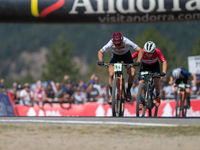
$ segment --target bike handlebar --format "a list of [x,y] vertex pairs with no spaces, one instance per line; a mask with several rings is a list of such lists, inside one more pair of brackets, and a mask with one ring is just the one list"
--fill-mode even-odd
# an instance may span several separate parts
[[[160,74],[162,73],[154,72],[155,73],[148,72],[147,75],[152,75],[152,77],[153,77],[160,76],[158,77],[165,76]],[[134,74],[140,74],[142,72],[137,72]]]
[[[122,63],[121,62],[122,66],[129,67],[127,66],[132,67],[134,66],[134,63]],[[114,65],[116,63],[103,63],[105,64],[100,66],[105,67],[109,67],[109,65]]]

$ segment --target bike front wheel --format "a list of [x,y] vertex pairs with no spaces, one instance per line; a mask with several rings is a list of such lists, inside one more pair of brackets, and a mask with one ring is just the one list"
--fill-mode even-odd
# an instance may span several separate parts
[[[136,101],[136,117],[140,117],[140,116],[144,117],[145,115],[146,108],[145,101],[146,87],[144,83],[140,84],[140,87],[139,87],[137,96]],[[143,97],[143,101],[142,99]],[[141,106],[143,107],[140,107]],[[141,112],[143,113],[140,113]]]
[[176,106],[176,117],[180,117],[182,114],[182,117],[186,117],[187,111],[187,107],[186,109],[187,103],[187,101],[185,97],[183,97],[185,99],[182,99],[182,95],[183,96],[181,93],[178,93],[177,97]]
[[113,117],[118,116],[123,116],[124,112],[124,104],[122,98],[122,88],[121,90],[119,86],[120,86],[119,82],[120,84],[120,80],[117,76],[114,80],[113,84],[112,93],[112,113]]

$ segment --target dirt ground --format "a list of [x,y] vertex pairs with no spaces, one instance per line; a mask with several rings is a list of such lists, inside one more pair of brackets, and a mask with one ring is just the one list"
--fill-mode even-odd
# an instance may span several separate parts
[[160,128],[161,132],[157,130],[153,131],[154,130],[152,127],[150,132],[147,132],[148,128],[142,129],[134,127],[114,126],[83,126],[73,125],[69,126],[45,125],[38,125],[34,124],[22,126],[23,125],[5,124],[0,124],[0,150],[71,150],[104,150],[108,149],[119,150],[144,150],[142,149],[149,150],[200,150],[200,135],[198,134],[196,135],[192,133],[187,135],[181,134],[174,129],[173,130]]

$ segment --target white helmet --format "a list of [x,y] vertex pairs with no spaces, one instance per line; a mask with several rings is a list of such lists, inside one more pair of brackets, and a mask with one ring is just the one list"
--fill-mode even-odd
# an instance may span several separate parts
[[150,41],[149,41],[145,43],[144,47],[144,51],[148,53],[153,53],[155,50],[156,46],[154,42]]
[[175,80],[176,79],[180,78],[180,70],[178,69],[174,69],[172,72],[172,76]]

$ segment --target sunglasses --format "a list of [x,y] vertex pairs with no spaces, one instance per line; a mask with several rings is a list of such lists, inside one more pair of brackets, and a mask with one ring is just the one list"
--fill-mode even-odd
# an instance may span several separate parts
[[153,53],[146,52],[147,55],[152,55]]
[[122,45],[122,43],[117,43],[113,45],[117,46],[115,47],[120,46]]

